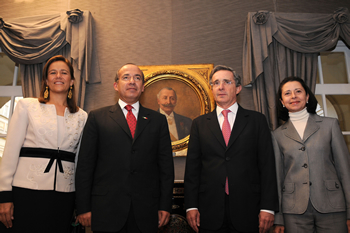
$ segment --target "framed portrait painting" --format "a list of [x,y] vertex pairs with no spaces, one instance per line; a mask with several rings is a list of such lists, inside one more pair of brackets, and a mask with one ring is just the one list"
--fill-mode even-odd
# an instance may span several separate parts
[[174,156],[185,156],[187,153],[187,148],[189,139],[192,120],[200,115],[208,113],[214,109],[215,103],[210,90],[209,79],[210,72],[213,68],[213,64],[192,64],[190,65],[173,65],[139,66],[145,76],[145,89],[140,99],[140,103],[144,106],[164,114],[167,118]]

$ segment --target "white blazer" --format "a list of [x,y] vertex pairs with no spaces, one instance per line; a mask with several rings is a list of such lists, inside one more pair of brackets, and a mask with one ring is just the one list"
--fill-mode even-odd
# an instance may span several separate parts
[[[9,126],[7,139],[0,167],[0,192],[5,191],[12,191],[12,186],[20,187],[37,190],[54,190],[62,192],[71,192],[75,191],[75,166],[72,162],[62,161],[63,169],[63,174],[56,168],[56,159],[48,173],[43,173],[50,159],[46,158],[19,157],[21,148],[26,147],[54,149],[58,149],[58,130],[56,109],[54,105],[41,103],[35,98],[27,98],[19,100],[16,107]],[[87,113],[80,108],[78,112],[71,114],[67,107],[64,114],[65,128],[59,129],[63,137],[59,149],[77,154],[83,128],[87,118]],[[56,186],[54,187],[55,174],[56,169]]]

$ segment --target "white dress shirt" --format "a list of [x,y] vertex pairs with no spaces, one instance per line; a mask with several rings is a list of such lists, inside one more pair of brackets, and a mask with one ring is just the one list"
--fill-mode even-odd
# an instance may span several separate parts
[[[237,102],[226,109],[231,111],[228,114],[228,120],[232,131],[233,126],[235,121],[238,109],[238,105]],[[217,117],[219,122],[220,128],[222,130],[223,123],[224,121],[224,117],[222,113],[223,110],[227,110],[222,108],[218,106],[216,108]]]
[[[134,107],[132,108],[132,112],[137,120],[138,118],[138,116],[140,105],[139,101],[136,102],[130,106]],[[126,119],[126,116],[128,112],[128,110],[124,107],[127,105],[129,105],[122,100],[120,99],[119,98],[118,103],[122,110],[124,114],[124,115]]]
[[172,113],[169,115],[164,111],[160,108],[159,110],[160,110],[159,112],[166,116],[168,124],[169,130],[170,133],[174,136],[176,140],[179,140],[179,138],[178,134],[175,120],[174,116],[174,112],[170,112]]

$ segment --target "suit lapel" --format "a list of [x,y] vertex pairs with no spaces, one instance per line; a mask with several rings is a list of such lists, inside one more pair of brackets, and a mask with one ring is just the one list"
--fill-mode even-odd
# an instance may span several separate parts
[[318,123],[317,125],[317,122],[321,122],[322,120],[322,118],[317,116],[316,114],[310,114],[308,119],[304,134],[303,139],[304,142],[313,134],[317,131],[318,131],[320,127]]
[[219,123],[218,122],[217,114],[216,113],[216,109],[213,109],[215,110],[210,113],[209,113],[207,117],[208,125],[209,128],[217,139],[219,141],[220,145],[226,148],[226,146]]
[[293,140],[302,144],[313,134],[320,129],[319,125],[315,122],[322,121],[322,118],[321,118],[314,114],[310,114],[305,128],[303,139],[301,139],[299,133],[298,133],[290,119],[282,126],[284,131],[285,136],[290,138]]
[[240,134],[245,127],[248,122],[249,116],[249,115],[246,110],[239,106],[237,112],[236,118],[234,123],[229,141],[227,148],[229,148],[234,142]]
[[132,138],[132,136],[128,125],[124,114],[118,103],[116,104],[110,108],[110,117],[125,131],[130,138]]
[[137,122],[135,135],[134,137],[134,141],[138,138],[144,129],[147,125],[147,124],[151,122],[151,118],[150,120],[149,116],[150,115],[149,111],[140,104],[140,108],[139,110]]
[[290,119],[282,126],[284,128],[282,128],[285,135],[287,137],[297,142],[302,143],[303,143],[301,138]]

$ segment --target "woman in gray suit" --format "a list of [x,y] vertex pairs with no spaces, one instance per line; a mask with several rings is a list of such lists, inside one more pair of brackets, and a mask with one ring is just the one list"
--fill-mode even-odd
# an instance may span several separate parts
[[281,82],[278,92],[278,103],[279,117],[286,122],[273,132],[279,195],[280,212],[276,213],[275,220],[275,233],[287,232],[292,233],[298,232],[337,233],[350,232],[350,186],[350,162],[349,153],[341,131],[337,119],[316,115],[317,100],[301,78],[293,77],[288,77]]

